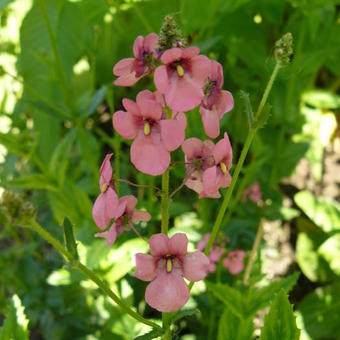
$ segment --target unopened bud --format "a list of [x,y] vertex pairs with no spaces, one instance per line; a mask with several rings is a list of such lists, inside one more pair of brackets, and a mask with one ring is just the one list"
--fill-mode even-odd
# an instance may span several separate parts
[[284,35],[275,43],[274,56],[274,57],[276,61],[279,65],[284,66],[288,65],[290,61],[290,59],[293,53],[293,39],[292,34],[288,32]]

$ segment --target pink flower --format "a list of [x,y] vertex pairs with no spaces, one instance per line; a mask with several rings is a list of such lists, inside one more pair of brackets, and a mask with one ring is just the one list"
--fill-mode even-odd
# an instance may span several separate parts
[[143,221],[148,221],[151,219],[151,215],[147,212],[143,211],[134,211],[137,204],[137,198],[131,195],[127,195],[120,198],[118,207],[114,215],[115,221],[107,232],[99,233],[95,234],[95,237],[101,237],[106,239],[106,243],[107,247],[111,246],[115,241],[117,236],[121,234],[125,230],[129,230],[133,228],[133,224]]
[[100,171],[100,179],[99,184],[101,193],[97,198],[94,204],[92,211],[92,215],[95,222],[98,227],[103,230],[108,226],[111,220],[114,216],[116,210],[118,206],[118,197],[115,191],[114,183],[112,178],[113,176],[113,172],[110,161],[113,153],[107,154],[101,166]]
[[205,132],[210,138],[215,138],[219,135],[220,131],[219,121],[224,115],[224,114],[232,109],[234,105],[234,101],[231,92],[222,90],[223,81],[224,81],[223,73],[223,69],[220,63],[215,61],[211,61],[211,68],[209,76],[207,81],[204,87],[204,91],[205,95],[200,106],[200,112],[202,116],[202,120]]
[[[212,247],[208,256],[210,262],[209,264],[208,271],[211,272],[215,272],[216,270],[216,263],[218,263],[220,259],[225,252],[225,249],[214,242],[214,243]],[[210,233],[207,233],[204,237],[197,245],[197,249],[201,251],[202,251],[206,248],[208,241],[210,237]]]
[[113,117],[113,123],[114,127],[118,133],[127,139],[134,139],[130,151],[131,161],[138,170],[144,173],[155,176],[160,175],[165,172],[170,163],[170,158],[169,151],[175,150],[183,143],[185,135],[185,125],[181,113],[174,119],[167,119],[162,109],[159,98],[159,94],[144,90],[137,94],[136,103],[128,99],[123,99],[123,105],[126,111],[116,111]]
[[243,193],[242,200],[244,201],[248,198],[254,202],[257,203],[261,201],[262,199],[262,195],[258,181],[257,183],[256,181],[253,185],[245,189]]
[[214,165],[213,151],[215,146],[214,143],[208,140],[204,142],[197,138],[189,138],[183,142],[182,146],[182,150],[185,155],[186,171],[187,179],[185,185],[199,194],[203,191],[202,175],[205,170],[213,165]]
[[202,88],[210,71],[210,60],[205,56],[199,54],[199,47],[191,47],[182,49],[175,47],[164,52],[160,58],[164,65],[157,67],[154,76],[154,80],[157,90],[161,93],[165,95],[166,104],[173,110],[177,112],[185,112],[190,110],[199,105],[204,96],[204,93]]
[[177,233],[169,239],[166,235],[159,233],[151,236],[150,241],[150,247],[151,255],[140,253],[136,255],[136,267],[135,276],[144,281],[151,281],[146,289],[145,296],[146,302],[152,307],[162,312],[173,312],[178,310],[185,305],[189,298],[189,290],[183,278],[184,277],[190,281],[198,281],[204,279],[207,274],[209,260],[202,252],[198,251],[191,253],[187,253],[187,248],[188,240],[186,235],[182,233]]
[[236,275],[242,271],[244,267],[244,263],[243,261],[245,256],[245,252],[242,250],[234,250],[229,253],[227,257],[223,260],[223,265],[224,267],[229,269],[229,271],[232,275]]
[[131,86],[135,84],[140,78],[151,73],[153,68],[153,55],[154,55],[158,39],[157,34],[151,33],[144,38],[142,36],[138,36],[134,42],[133,51],[135,58],[125,58],[120,61],[114,66],[113,70],[113,74],[120,77],[114,81],[114,84],[118,86]]
[[214,148],[213,154],[215,165],[207,169],[203,173],[202,179],[203,185],[203,190],[200,194],[200,198],[204,197],[219,198],[220,196],[219,190],[221,187],[224,188],[230,185],[231,179],[231,175],[228,173],[232,165],[232,149],[227,133],[225,133],[224,138],[217,143]]

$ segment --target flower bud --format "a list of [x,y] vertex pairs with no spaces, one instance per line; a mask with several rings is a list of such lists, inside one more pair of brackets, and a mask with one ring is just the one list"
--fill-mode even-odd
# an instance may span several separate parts
[[274,51],[274,57],[277,63],[281,66],[285,66],[289,64],[291,56],[292,56],[293,52],[293,41],[292,34],[288,32],[284,35],[277,41],[276,40]]

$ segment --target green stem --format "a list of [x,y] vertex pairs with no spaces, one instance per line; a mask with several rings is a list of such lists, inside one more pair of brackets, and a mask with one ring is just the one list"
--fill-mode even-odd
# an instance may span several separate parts
[[247,265],[244,275],[243,281],[244,285],[248,285],[249,278],[253,265],[255,261],[256,255],[262,238],[263,232],[263,220],[261,220],[258,228],[256,236],[250,255]]
[[139,314],[128,307],[107,285],[104,281],[103,281],[90,269],[77,260],[75,260],[70,252],[57,240],[48,232],[43,228],[34,220],[30,220],[28,223],[30,227],[34,230],[44,239],[49,243],[58,251],[69,261],[71,265],[77,268],[86,276],[95,283],[102,290],[123,310],[132,317],[141,322],[155,329],[162,330],[160,326],[153,322],[146,319]]
[[[224,199],[220,208],[207,245],[205,249],[205,254],[208,255],[218,233],[222,223],[226,210],[228,206],[236,183],[243,166],[246,157],[249,150],[251,144],[257,132],[257,128],[253,128],[249,130],[249,131],[239,159],[232,177],[231,183],[225,195]],[[262,112],[271,90],[275,79],[277,75],[280,68],[278,62],[275,66],[265,90],[256,113],[255,116],[255,121],[259,118]]]
[[169,217],[168,207],[169,197],[169,167],[164,174],[162,176],[162,189],[161,210],[161,232],[166,235],[167,235],[168,231]]

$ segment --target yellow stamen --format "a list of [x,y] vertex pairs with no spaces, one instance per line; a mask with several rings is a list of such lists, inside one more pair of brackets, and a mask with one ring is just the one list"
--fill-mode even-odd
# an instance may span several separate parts
[[167,259],[166,265],[166,269],[169,274],[172,270],[172,261],[171,259]]
[[182,66],[181,65],[177,65],[177,71],[179,76],[182,77],[184,74],[184,70]]
[[150,126],[150,125],[147,121],[144,125],[144,133],[147,137],[150,133],[150,129],[151,131]]
[[101,191],[102,193],[106,192],[106,191],[108,188],[108,184],[107,183],[103,183],[102,188],[101,186]]
[[220,166],[222,171],[225,175],[227,172],[227,168],[225,164],[226,163],[222,163],[221,161]]

